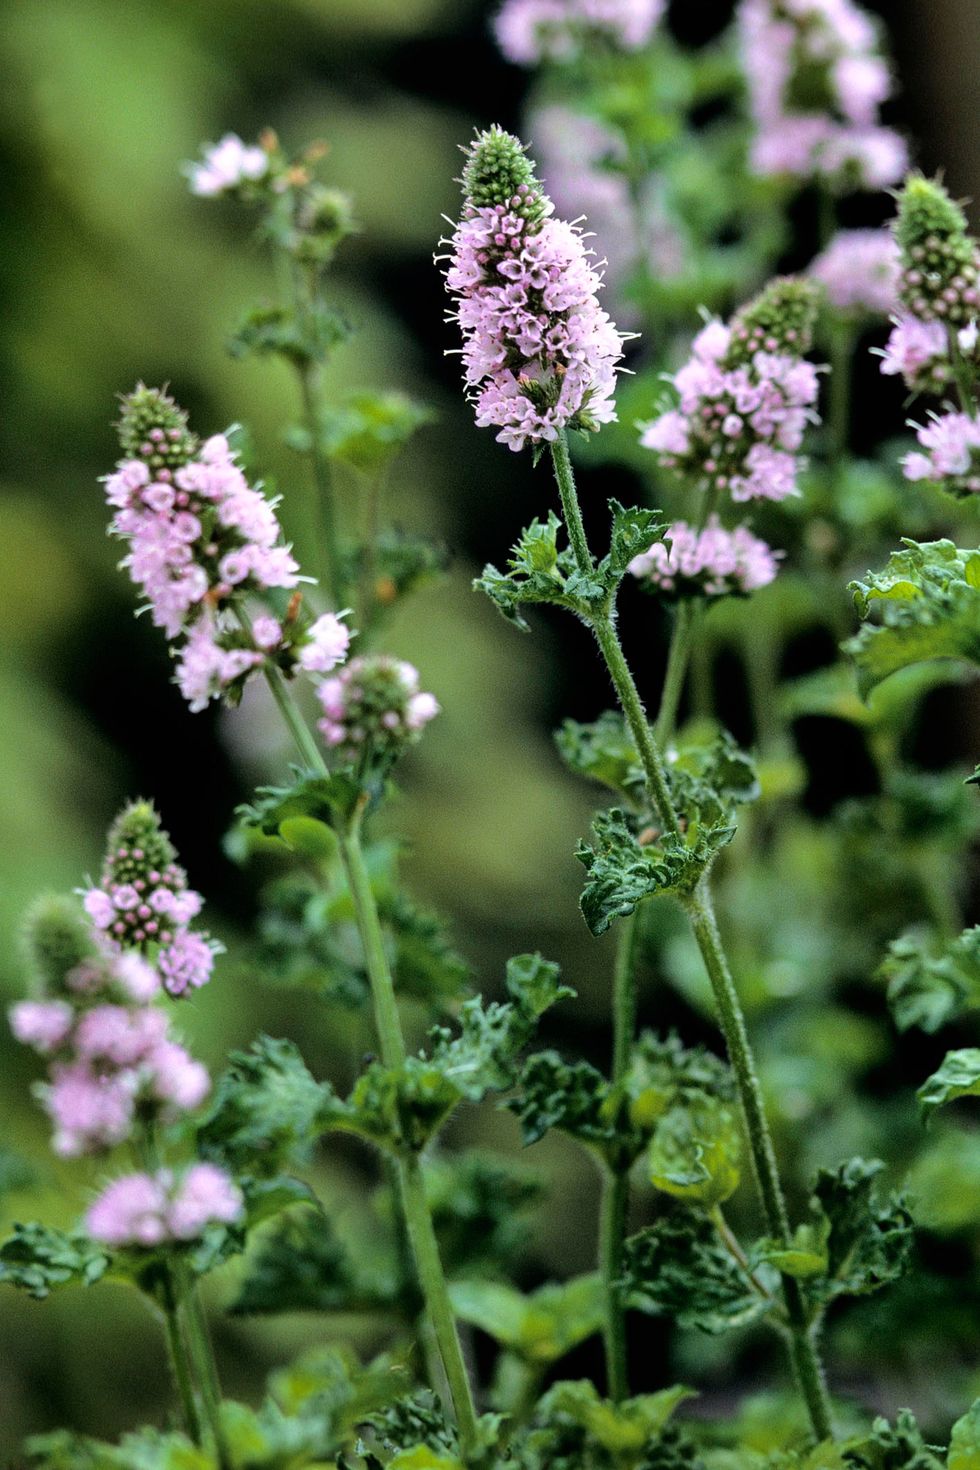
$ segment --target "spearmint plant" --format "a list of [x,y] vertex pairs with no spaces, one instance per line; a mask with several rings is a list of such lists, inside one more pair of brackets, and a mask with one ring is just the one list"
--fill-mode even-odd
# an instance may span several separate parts
[[[128,802],[111,827],[97,878],[40,899],[25,921],[24,992],[8,1013],[13,1036],[37,1055],[36,1095],[61,1159],[97,1159],[100,1173],[69,1230],[29,1221],[0,1243],[0,1283],[36,1296],[113,1279],[138,1291],[162,1328],[174,1382],[172,1415],[113,1444],[61,1429],[33,1436],[24,1453],[37,1470],[380,1470],[880,1470],[970,1470],[980,1455],[974,1264],[980,1163],[970,1113],[980,1092],[980,930],[969,925],[969,853],[979,829],[975,773],[923,766],[916,745],[937,693],[953,697],[980,660],[980,558],[971,517],[980,482],[978,249],[966,213],[938,181],[906,177],[891,226],[837,230],[840,200],[899,182],[907,146],[879,115],[893,87],[877,28],[851,0],[742,0],[736,30],[697,54],[673,40],[662,4],[614,0],[505,0],[492,22],[506,60],[538,73],[527,123],[547,163],[495,122],[465,146],[459,212],[439,256],[474,424],[537,468],[528,523],[474,584],[519,631],[557,608],[587,629],[613,705],[560,727],[556,756],[604,799],[578,846],[582,917],[608,976],[609,1064],[556,1045],[552,1013],[574,1015],[575,992],[529,936],[484,995],[444,922],[409,896],[388,835],[400,766],[451,701],[387,643],[388,610],[443,567],[442,551],[384,525],[384,484],[429,410],[398,393],[327,394],[325,368],[351,331],[331,300],[331,263],[357,232],[354,202],[321,179],[322,147],[290,156],[270,130],[252,144],[230,133],[185,169],[193,194],[241,204],[273,258],[276,295],[243,316],[230,350],[280,360],[294,377],[299,420],[285,432],[303,467],[273,496],[242,427],[195,423],[170,390],[138,384],[121,398],[118,462],[103,482],[110,533],[192,713],[265,697],[290,754],[234,815],[227,849],[241,864],[275,856],[247,944],[252,969],[272,983],[327,996],[371,1040],[349,1088],[318,1075],[295,1042],[263,1034],[212,1069],[184,1046],[180,1021],[203,987],[239,984],[151,799]],[[447,1125],[476,1108],[502,1110],[528,1148],[557,1133],[595,1164],[597,1233],[586,1270],[544,1281],[529,1240],[544,1181],[519,1159],[462,1147]],[[318,1342],[243,1403],[226,1397],[200,1283],[213,1273],[232,1315],[316,1314]],[[853,371],[868,344],[916,402],[915,447],[854,454]],[[826,810],[810,796],[803,738],[807,724],[847,731],[868,775]],[[338,1132],[374,1161],[374,1191],[341,1217],[320,1196]],[[822,238],[807,270],[780,274],[790,204],[802,189],[816,197]],[[730,732],[714,664],[722,650],[744,679],[749,722]],[[605,465],[632,471],[636,503],[593,501]],[[670,998],[691,1032],[641,1027]],[[278,507],[297,498],[301,545],[287,542]],[[799,668],[797,635],[817,635],[823,660]],[[562,1205],[569,1239],[591,1228]],[[960,1278],[942,1267],[965,1244]]]

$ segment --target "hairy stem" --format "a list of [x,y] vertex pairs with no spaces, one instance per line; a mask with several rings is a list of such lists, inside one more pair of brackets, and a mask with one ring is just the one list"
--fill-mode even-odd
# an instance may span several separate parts
[[693,599],[685,599],[678,604],[668,655],[660,706],[655,727],[655,740],[662,749],[671,738],[676,725],[679,707],[693,646],[696,628],[699,621],[699,607]]
[[196,1365],[202,1399],[220,1470],[233,1470],[233,1464],[221,1417],[222,1395],[211,1343],[196,1284],[179,1278],[184,1307],[191,1356]]
[[971,418],[977,417],[977,406],[974,396],[974,374],[960,347],[957,331],[951,326],[947,326],[947,336],[950,355],[957,392],[962,411]]
[[[399,1197],[423,1296],[449,1386],[464,1460],[473,1452],[477,1437],[477,1415],[425,1191],[420,1159],[415,1155],[401,1155],[397,1160]],[[360,834],[363,811],[359,807],[340,835],[339,850],[350,890],[370,984],[379,1048],[386,1067],[402,1066],[407,1055],[381,923],[364,860]],[[291,691],[276,670],[266,668],[271,691],[301,754],[319,774],[328,775],[328,767],[294,702]]]
[[[474,1450],[477,1437],[477,1416],[427,1198],[419,1155],[406,1152],[398,1157],[399,1191],[421,1289],[449,1385],[464,1458]],[[379,916],[364,861],[360,840],[360,817],[357,813],[341,837],[340,850],[353,901],[371,987],[381,1054],[386,1067],[403,1065],[406,1053],[392,976],[385,949]]]
[[599,1242],[599,1263],[605,1299],[603,1336],[608,1397],[615,1402],[622,1402],[629,1394],[625,1301],[621,1283],[624,1240],[626,1233],[630,1188],[629,1169],[604,1166],[600,1207]]
[[[314,545],[321,546],[327,590],[336,607],[343,607],[345,600],[345,589],[338,534],[332,468],[323,448],[321,415],[322,407],[322,366],[311,356],[305,356],[295,362],[303,411],[304,426],[309,437],[311,461],[315,494]],[[293,271],[293,292],[294,310],[305,335],[311,336],[310,326],[316,295],[315,278],[296,265]]]
[[[683,900],[712,988],[738,1090],[768,1234],[777,1241],[788,1242],[790,1234],[788,1217],[746,1023],[715,918],[707,874]],[[596,612],[590,620],[645,772],[648,790],[666,830],[678,835],[681,829],[669,790],[662,755],[648,723],[633,676],[623,653],[611,611]],[[832,1434],[831,1410],[823,1371],[799,1282],[785,1275],[781,1279],[790,1327],[791,1357],[816,1437],[823,1440]],[[573,550],[581,570],[589,573],[594,565],[584,532],[567,445],[562,438],[553,449],[554,466]]]
[[203,1443],[202,1430],[193,1385],[193,1376],[187,1345],[184,1338],[177,1293],[171,1270],[165,1267],[161,1282],[162,1309],[169,1355],[180,1404],[183,1427],[194,1444],[200,1447]]

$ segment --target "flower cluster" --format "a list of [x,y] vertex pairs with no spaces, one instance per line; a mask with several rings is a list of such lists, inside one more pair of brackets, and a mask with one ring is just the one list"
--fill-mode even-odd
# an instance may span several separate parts
[[123,564],[145,596],[154,621],[177,646],[177,682],[192,711],[200,711],[213,699],[239,700],[247,677],[273,657],[288,674],[298,666],[325,672],[345,657],[350,635],[334,613],[303,629],[293,617],[284,622],[263,612],[250,627],[246,611],[248,596],[297,587],[300,570],[282,536],[274,505],[248,483],[225,436],[214,436],[200,445],[188,428],[186,415],[165,392],[140,387],[126,398],[119,428],[125,458],[106,482],[107,498],[115,513],[110,530],[129,544]]
[[266,177],[270,169],[270,154],[262,146],[246,145],[238,135],[229,132],[217,144],[204,147],[202,160],[188,167],[188,174],[191,190],[197,196],[210,197],[237,192],[244,184],[258,182]]
[[949,383],[951,376],[947,331],[938,321],[920,321],[914,317],[901,313],[895,319],[890,336],[882,353],[881,372],[887,376],[900,376],[911,391],[917,393],[938,393]]
[[889,317],[897,307],[899,256],[897,246],[890,231],[886,229],[856,229],[839,231],[810,265],[809,274],[823,285],[829,303],[840,311]]
[[727,492],[735,502],[763,499],[778,501],[798,493],[799,454],[806,425],[817,420],[818,379],[815,367],[801,356],[810,344],[815,309],[814,288],[808,282],[787,278],[775,281],[727,325],[717,320],[709,322],[694,341],[691,359],[673,378],[680,401],[642,428],[641,443],[656,453],[663,465],[685,478],[705,484],[711,492]]
[[12,1006],[9,1020],[14,1037],[49,1060],[49,1077],[38,1093],[53,1125],[52,1148],[61,1156],[75,1156],[108,1148],[130,1139],[137,1119],[167,1121],[200,1105],[210,1088],[208,1072],[171,1036],[167,1014],[155,1004],[162,990],[160,973],[137,951],[109,951],[78,910],[52,899],[38,908],[29,929],[29,942],[43,988],[40,997]]
[[[900,254],[900,309],[882,357],[882,373],[901,377],[912,392],[940,394],[957,379],[975,384],[980,374],[980,250],[968,230],[965,214],[940,183],[915,175],[907,180],[899,198],[894,234]],[[914,424],[919,447],[903,460],[905,476],[912,481],[932,481],[956,496],[980,493],[980,423],[964,410],[931,415],[926,425]]]
[[874,22],[850,0],[742,0],[739,12],[741,46],[755,128],[751,163],[760,175],[786,174],[806,180],[817,176],[832,180],[836,187],[884,188],[898,181],[908,167],[906,142],[894,131],[879,124],[879,109],[891,93],[891,79]]
[[980,494],[980,420],[963,412],[949,411],[940,415],[931,414],[926,425],[916,426],[919,449],[906,455],[903,461],[905,477],[912,481],[931,481],[941,484],[943,489],[955,495]]
[[904,310],[921,322],[937,321],[957,329],[974,320],[980,310],[980,250],[968,231],[965,213],[940,184],[915,175],[908,179],[900,195],[894,234],[902,256],[899,292]]
[[462,331],[465,380],[474,397],[477,425],[498,428],[497,439],[517,452],[529,443],[553,442],[565,427],[592,431],[615,418],[613,395],[617,367],[622,355],[622,338],[596,298],[601,279],[592,267],[582,234],[572,225],[552,217],[552,204],[543,194],[520,142],[496,127],[478,136],[470,149],[463,182],[466,198],[462,219],[452,237],[447,287],[456,300],[455,317]]
[[655,592],[672,598],[689,597],[716,598],[732,594],[746,595],[769,584],[777,576],[779,555],[742,525],[729,532],[721,525],[717,516],[712,516],[701,531],[682,521],[672,523],[661,542],[657,542],[630,562],[628,571]]
[[418,671],[409,663],[381,655],[354,658],[335,676],[322,682],[317,692],[324,714],[318,725],[326,743],[344,763],[357,764],[366,759],[384,761],[417,738],[426,724],[440,711],[434,695],[420,690]]
[[577,60],[590,45],[603,42],[624,51],[637,51],[649,42],[665,10],[665,0],[505,0],[494,21],[495,35],[503,55],[514,64],[531,67],[544,62],[567,63]]
[[186,875],[177,862],[175,850],[152,804],[139,800],[125,807],[110,830],[100,885],[89,887],[83,894],[84,906],[105,947],[115,952],[133,950],[152,955],[165,989],[175,998],[200,987],[209,980],[215,954],[207,938],[189,928],[203,906],[200,895],[188,887]]
[[112,1248],[135,1247],[150,1249],[170,1242],[186,1242],[198,1239],[210,1224],[233,1224],[241,1218],[243,1207],[242,1193],[224,1170],[208,1162],[194,1163],[177,1177],[169,1170],[121,1176],[108,1185],[90,1207],[85,1218],[86,1229],[92,1238]]

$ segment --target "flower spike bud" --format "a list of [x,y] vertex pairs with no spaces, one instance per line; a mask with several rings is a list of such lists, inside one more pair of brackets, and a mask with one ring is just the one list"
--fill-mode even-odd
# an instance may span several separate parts
[[769,282],[760,293],[737,313],[732,322],[732,345],[728,355],[729,366],[751,359],[756,352],[785,353],[801,356],[810,349],[819,306],[819,291],[814,281],[801,277],[780,277]]
[[906,182],[899,196],[895,235],[901,254],[900,295],[903,303],[915,317],[922,321],[943,321],[959,326],[976,317],[979,300],[977,243],[968,231],[966,216],[941,183],[914,174]]
[[197,438],[189,429],[186,413],[164,389],[148,388],[140,382],[136,389],[122,398],[122,411],[116,426],[124,458],[142,461],[154,472],[179,469],[194,457],[198,444]]
[[40,988],[44,993],[57,994],[64,990],[66,977],[93,958],[95,952],[90,929],[83,912],[76,900],[63,895],[51,894],[38,899],[25,919],[24,939],[29,961]]
[[520,142],[498,126],[478,135],[468,150],[462,183],[466,194],[461,220],[451,238],[446,282],[463,338],[464,381],[480,427],[495,427],[498,441],[515,451],[554,442],[565,428],[591,432],[615,418],[614,388],[624,339],[598,302],[601,279],[579,227],[553,216],[553,206],[536,178],[533,165]]
[[107,883],[126,884],[146,883],[153,873],[171,873],[182,882],[186,881],[182,871],[177,865],[177,852],[169,836],[162,827],[160,817],[151,801],[138,799],[124,806],[109,829],[103,878]]
[[320,683],[317,692],[324,716],[318,723],[319,730],[338,761],[350,764],[388,765],[406,747],[419,739],[422,730],[440,710],[434,695],[421,690],[418,671],[410,664],[385,655],[368,655],[351,659],[337,675]]
[[490,129],[480,132],[466,150],[466,160],[461,181],[466,203],[474,210],[503,206],[519,214],[529,224],[539,223],[551,210],[551,206],[535,173],[535,163],[528,156],[520,140],[497,125],[493,125]]

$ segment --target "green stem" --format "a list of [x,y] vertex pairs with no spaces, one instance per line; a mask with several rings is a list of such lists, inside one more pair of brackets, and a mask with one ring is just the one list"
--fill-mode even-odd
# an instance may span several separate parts
[[[309,355],[296,360],[296,369],[302,403],[304,423],[310,442],[310,455],[316,496],[314,526],[317,544],[321,545],[328,592],[337,609],[345,605],[345,589],[337,526],[332,468],[323,448],[321,416],[322,386],[322,372],[320,364]],[[311,338],[310,324],[317,289],[306,277],[301,267],[295,266],[293,273],[293,289],[294,309],[304,336]]]
[[170,1360],[181,1408],[181,1413],[184,1429],[195,1445],[200,1447],[203,1442],[201,1427],[193,1386],[193,1377],[186,1343],[183,1336],[179,1306],[175,1284],[169,1266],[164,1266],[161,1286],[162,1308]]
[[207,1327],[196,1283],[181,1281],[181,1288],[191,1356],[196,1365],[202,1399],[220,1470],[233,1470],[233,1464],[221,1417],[221,1405],[222,1395]]
[[[476,1447],[478,1428],[476,1411],[424,1185],[421,1161],[416,1153],[404,1153],[397,1160],[402,1206],[424,1300],[439,1348],[455,1412],[464,1460],[469,1457]],[[383,934],[360,843],[361,812],[356,813],[341,836],[340,851],[354,906],[370,982],[382,1060],[387,1067],[400,1067],[407,1057],[391,972],[384,946]]]
[[[400,1198],[423,1297],[434,1330],[449,1387],[464,1459],[474,1451],[478,1432],[477,1417],[424,1186],[420,1162],[414,1155],[397,1159]],[[407,1054],[380,919],[363,856],[360,837],[363,809],[359,807],[339,837],[339,849],[351,895],[369,978],[380,1050],[385,1066],[394,1068],[403,1065]],[[328,774],[327,765],[293,701],[292,693],[276,669],[267,668],[267,678],[278,706],[303,757],[321,774]]]
[[615,1402],[622,1402],[629,1394],[625,1299],[621,1284],[623,1251],[627,1222],[630,1188],[629,1169],[606,1166],[603,1171],[603,1183],[600,1207],[599,1242],[599,1263],[605,1299],[603,1334],[608,1396]]
[[958,395],[963,412],[972,418],[977,416],[977,407],[974,397],[974,375],[960,348],[957,331],[949,325],[947,332],[950,356]]
[[838,477],[849,448],[852,376],[855,336],[853,323],[837,317],[831,329],[827,424],[832,473]]
[[[705,876],[684,903],[710,980],[738,1090],[755,1174],[768,1232],[774,1240],[784,1243],[790,1239],[789,1222],[757,1073],[743,1013],[716,922],[708,880]],[[798,1280],[783,1274],[782,1285],[789,1324],[791,1357],[815,1434],[820,1441],[833,1435],[829,1397],[815,1337]]]
[[[604,1345],[608,1395],[617,1402],[627,1397],[629,1389],[626,1326],[626,1306],[621,1287],[623,1246],[626,1233],[630,1191],[629,1167],[618,1169],[610,1166],[603,1170],[599,1226],[599,1263],[605,1298]],[[623,1080],[629,1068],[636,1028],[637,998],[636,967],[640,922],[638,909],[623,921],[618,937],[612,996],[613,1047],[611,1074],[614,1085]]]
[[694,641],[699,609],[694,600],[686,599],[678,604],[669,650],[660,706],[655,727],[655,739],[661,750],[672,736],[676,724],[678,711]]
[[[761,1092],[744,1017],[715,919],[707,874],[692,892],[682,900],[709,977],[738,1089],[768,1234],[777,1241],[788,1242],[791,1233]],[[611,610],[593,614],[592,625],[643,766],[649,794],[667,830],[677,835],[682,830],[670,795],[662,755],[649,727],[636,685],[621,648]],[[816,1437],[822,1440],[833,1433],[829,1399],[813,1333],[798,1280],[783,1275],[782,1282],[790,1328],[791,1357]],[[553,449],[555,470],[573,548],[580,568],[587,573],[593,565],[583,528],[567,446],[562,437]]]

